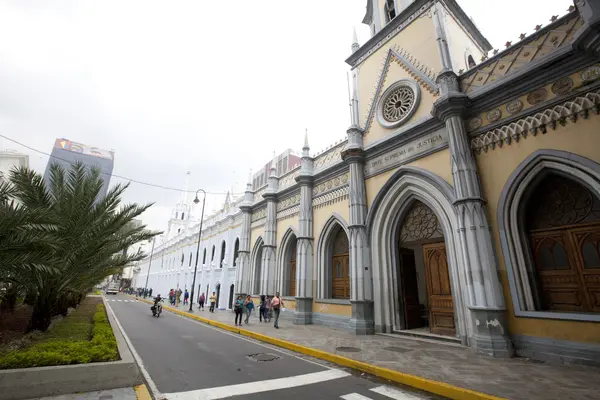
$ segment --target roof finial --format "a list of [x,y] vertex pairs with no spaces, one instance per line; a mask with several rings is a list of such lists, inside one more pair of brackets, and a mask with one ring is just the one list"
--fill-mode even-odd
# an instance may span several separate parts
[[357,29],[353,28],[353,39],[351,47],[352,51],[352,53],[356,52],[360,47],[360,46],[358,42],[356,30]]
[[304,141],[303,152],[302,156],[305,157],[309,157],[309,153],[310,149],[308,141],[308,136],[307,127],[305,130],[305,137]]

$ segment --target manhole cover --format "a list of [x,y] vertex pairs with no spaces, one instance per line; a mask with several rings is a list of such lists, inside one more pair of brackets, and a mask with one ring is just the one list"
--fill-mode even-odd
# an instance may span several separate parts
[[405,348],[393,346],[389,346],[391,347],[387,347],[383,348],[384,350],[389,351],[401,353],[407,352],[413,350],[411,349]]
[[253,361],[259,361],[261,362],[272,361],[276,360],[280,358],[278,355],[267,353],[256,353],[258,354],[254,354],[247,356],[247,358]]
[[361,350],[361,349],[354,347],[337,347],[336,350],[340,352],[349,352],[353,353],[360,352]]

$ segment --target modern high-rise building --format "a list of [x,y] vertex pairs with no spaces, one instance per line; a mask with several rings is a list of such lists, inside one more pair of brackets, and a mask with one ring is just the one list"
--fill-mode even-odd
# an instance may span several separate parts
[[100,198],[106,195],[112,174],[114,163],[114,151],[105,150],[72,141],[63,138],[61,139],[56,139],[47,168],[44,174],[44,179],[47,183],[50,179],[49,172],[49,167],[53,164],[59,164],[68,170],[72,164],[78,161],[82,162],[86,166],[92,168],[94,167],[99,169],[104,183],[100,193]]

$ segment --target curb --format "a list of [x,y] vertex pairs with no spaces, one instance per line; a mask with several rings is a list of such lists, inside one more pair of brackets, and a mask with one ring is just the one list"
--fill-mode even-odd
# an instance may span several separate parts
[[[235,333],[290,350],[332,363],[357,370],[381,378],[455,400],[507,400],[502,398],[444,383],[416,376],[377,366],[297,344],[258,333],[205,318],[163,305],[164,310],[231,332]],[[136,300],[152,305],[152,301],[136,298]]]
[[145,384],[141,384],[133,387],[136,396],[136,400],[152,400],[152,398],[150,394],[148,389]]

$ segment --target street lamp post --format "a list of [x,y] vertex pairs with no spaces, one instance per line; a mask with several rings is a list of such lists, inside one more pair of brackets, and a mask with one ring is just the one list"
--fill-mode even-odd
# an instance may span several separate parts
[[148,280],[149,278],[151,265],[153,254],[154,247],[155,243],[155,237],[153,237],[152,240],[152,244],[151,253],[149,261],[149,267],[147,273],[147,277],[146,279],[144,293],[146,292],[148,284]]
[[199,256],[199,251],[201,239],[202,231],[202,227],[204,211],[206,195],[206,191],[199,189],[196,193],[195,199],[193,200],[195,204],[199,204],[198,194],[200,191],[203,193],[202,208],[200,222],[197,247],[195,267],[194,268],[194,273],[192,286],[191,291],[191,296],[190,303],[189,312],[193,312],[194,293]]

